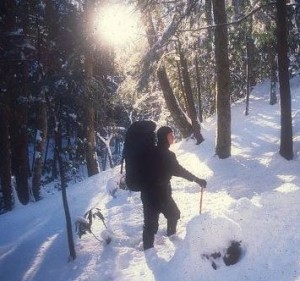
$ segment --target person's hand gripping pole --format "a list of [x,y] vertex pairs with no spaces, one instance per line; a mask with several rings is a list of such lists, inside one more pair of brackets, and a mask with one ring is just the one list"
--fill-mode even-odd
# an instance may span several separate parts
[[198,178],[194,178],[196,179],[194,181],[201,186],[200,199],[200,203],[199,214],[203,213],[202,212],[202,208],[203,196],[204,188],[206,188],[207,184],[206,180]]

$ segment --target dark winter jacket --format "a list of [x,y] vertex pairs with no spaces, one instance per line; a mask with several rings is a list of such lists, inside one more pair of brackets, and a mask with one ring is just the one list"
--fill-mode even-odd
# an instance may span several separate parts
[[190,181],[193,181],[196,177],[191,173],[181,166],[177,160],[176,155],[166,147],[157,146],[156,149],[156,157],[157,163],[155,168],[156,172],[156,183],[161,186],[162,185],[169,185],[172,177],[173,176],[181,177],[186,179]]
[[[169,150],[169,144],[167,138],[167,134],[171,132],[166,129],[158,131],[158,141],[157,145],[154,149],[150,151],[146,159],[145,160],[147,168],[147,176],[145,176],[146,182],[145,192],[153,192],[167,195],[171,195],[171,190],[170,181],[173,176],[181,177],[186,179],[190,181],[193,181],[198,178],[181,166],[177,160],[176,156],[173,152]],[[162,128],[168,128],[167,126]]]

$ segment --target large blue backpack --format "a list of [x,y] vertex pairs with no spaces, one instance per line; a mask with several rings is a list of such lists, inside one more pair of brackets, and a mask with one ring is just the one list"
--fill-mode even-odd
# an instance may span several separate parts
[[142,121],[137,121],[131,124],[126,133],[125,138],[122,163],[121,174],[123,169],[123,160],[125,160],[125,169],[126,173],[125,178],[126,184],[128,189],[132,191],[141,191],[147,184],[147,163],[148,165],[147,158],[151,151],[155,145],[155,135],[156,123],[147,119]]

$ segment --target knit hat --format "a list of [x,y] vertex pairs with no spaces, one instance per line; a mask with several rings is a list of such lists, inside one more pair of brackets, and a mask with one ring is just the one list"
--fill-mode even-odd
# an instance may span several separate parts
[[157,132],[157,145],[161,147],[169,147],[170,145],[167,137],[169,133],[173,132],[173,131],[170,127],[166,126],[162,126],[164,127],[159,128]]

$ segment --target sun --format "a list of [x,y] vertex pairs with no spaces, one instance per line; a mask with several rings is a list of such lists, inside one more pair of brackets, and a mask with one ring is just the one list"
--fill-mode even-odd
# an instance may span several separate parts
[[99,40],[104,40],[110,44],[117,47],[125,45],[137,39],[139,27],[138,20],[138,16],[136,12],[131,8],[127,6],[121,5],[111,5],[102,8],[101,11],[97,12],[95,16],[95,29],[97,36]]

